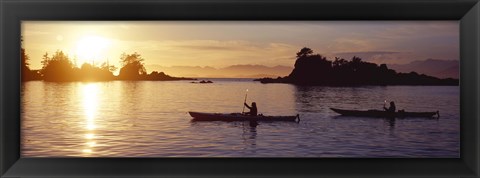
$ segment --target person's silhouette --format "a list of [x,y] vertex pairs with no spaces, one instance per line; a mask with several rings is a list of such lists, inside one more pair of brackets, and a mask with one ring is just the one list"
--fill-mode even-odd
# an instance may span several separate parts
[[244,104],[250,111],[244,114],[254,116],[258,115],[257,114],[257,107],[255,102],[252,102],[251,106],[247,106],[249,105],[245,103]]
[[384,107],[384,110],[388,112],[395,113],[396,111],[395,103],[392,101],[390,103],[390,107],[388,108]]

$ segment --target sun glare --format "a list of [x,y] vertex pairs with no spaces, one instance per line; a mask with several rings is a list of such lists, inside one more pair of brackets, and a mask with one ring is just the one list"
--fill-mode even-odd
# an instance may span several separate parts
[[98,90],[98,86],[94,84],[86,84],[88,85],[83,86],[83,90],[84,94],[83,98],[84,100],[83,105],[84,103],[84,111],[86,116],[86,120],[87,122],[86,127],[88,130],[92,130],[96,128],[94,123],[96,115],[98,104],[98,100],[97,96]]
[[87,154],[91,154],[93,151],[93,147],[95,147],[97,143],[93,140],[95,135],[94,136],[94,131],[95,131],[97,127],[95,122],[96,120],[99,101],[98,99],[98,95],[99,91],[98,84],[92,83],[90,83],[82,86],[83,94],[83,103],[85,118],[85,123],[86,135],[85,133],[86,145],[89,147],[82,150],[83,153]]
[[108,47],[109,47],[111,43],[109,39],[103,37],[97,36],[84,36],[77,42],[76,55],[80,63],[78,64],[80,65],[84,63],[97,64],[98,64],[104,61],[106,57],[106,51]]

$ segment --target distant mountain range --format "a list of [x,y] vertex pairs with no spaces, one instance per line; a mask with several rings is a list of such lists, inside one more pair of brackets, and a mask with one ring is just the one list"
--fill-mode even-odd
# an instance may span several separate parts
[[[172,66],[170,67],[158,65],[145,65],[148,72],[154,71],[163,72],[173,76],[191,77],[226,78],[262,78],[266,77],[270,78],[283,77],[288,75],[293,71],[293,67],[284,66],[280,65],[272,67],[261,65],[234,65],[221,68],[216,68],[207,66],[203,67],[197,66]],[[419,60],[404,64],[387,64],[387,68],[393,69],[398,72],[407,73],[414,71],[420,74],[423,74],[440,78],[452,78],[459,79],[459,60],[453,60],[426,59],[428,60]]]
[[280,65],[271,67],[267,66],[259,65],[234,65],[221,68],[216,68],[207,66],[203,67],[197,66],[172,66],[170,67],[158,65],[145,65],[148,72],[154,71],[163,72],[173,76],[192,77],[226,78],[260,78],[267,77],[276,78],[276,77],[289,75],[293,68],[292,67],[284,66]]
[[451,60],[429,59],[426,60],[421,60],[413,61],[407,64],[387,64],[388,68],[396,70],[397,72],[408,73],[414,71],[420,74],[423,74],[440,78],[452,78],[459,79],[459,60]]

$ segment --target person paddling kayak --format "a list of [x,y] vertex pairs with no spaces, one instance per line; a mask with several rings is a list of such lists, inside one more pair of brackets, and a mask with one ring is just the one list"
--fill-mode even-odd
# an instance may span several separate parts
[[255,102],[252,102],[251,106],[247,106],[249,105],[246,103],[243,104],[250,110],[250,111],[244,114],[247,114],[245,115],[257,116],[257,107]]
[[384,105],[384,110],[389,112],[394,113],[396,112],[396,107],[394,102],[392,100],[390,103],[390,107],[388,108],[387,109]]

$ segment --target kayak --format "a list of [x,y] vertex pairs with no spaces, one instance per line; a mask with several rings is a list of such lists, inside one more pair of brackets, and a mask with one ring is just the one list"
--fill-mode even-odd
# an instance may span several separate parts
[[431,118],[436,115],[438,119],[439,117],[439,112],[406,112],[402,110],[398,111],[399,112],[391,113],[386,111],[378,110],[369,110],[365,111],[355,110],[345,110],[343,109],[329,108],[335,112],[345,116],[366,117],[372,117],[393,118],[399,118],[414,117],[418,117]]
[[298,114],[295,116],[267,116],[261,115],[253,116],[247,115],[240,113],[213,113],[193,112],[189,112],[190,115],[197,121],[295,121],[299,122],[300,119]]

